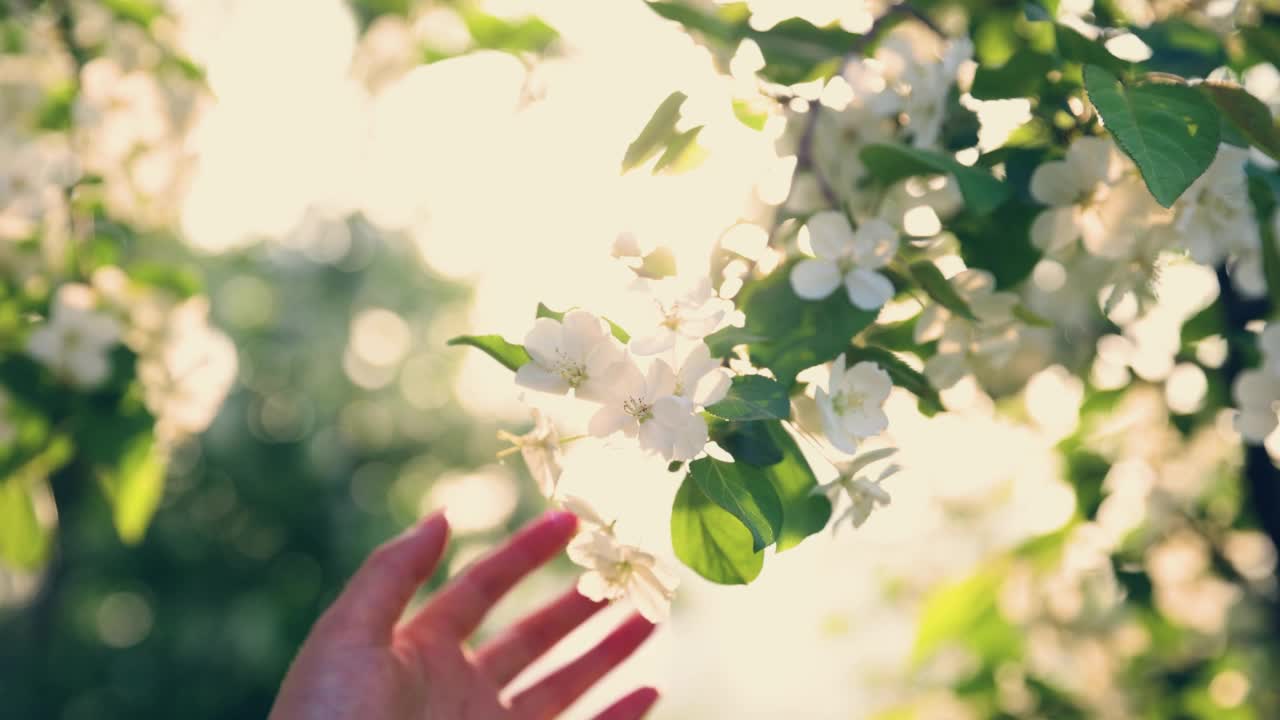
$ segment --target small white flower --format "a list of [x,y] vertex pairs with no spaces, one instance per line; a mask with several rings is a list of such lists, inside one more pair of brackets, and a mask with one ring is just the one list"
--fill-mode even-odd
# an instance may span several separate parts
[[825,384],[818,384],[815,399],[820,411],[824,432],[834,446],[844,452],[852,454],[857,451],[857,444],[860,439],[877,435],[888,427],[888,419],[882,408],[892,388],[892,383],[888,374],[875,363],[863,361],[846,370],[846,358],[842,353],[832,364]]
[[[193,297],[168,310],[157,329],[145,343],[134,347],[139,353],[138,374],[143,383],[144,399],[148,409],[158,418],[158,431],[168,439],[202,432],[212,423],[234,383],[238,367],[238,358],[235,346],[227,336],[208,323],[209,300],[203,297]],[[134,325],[130,335],[138,335],[140,328]]]
[[937,340],[937,352],[925,362],[924,373],[934,387],[940,389],[950,388],[969,372],[972,361],[977,360],[994,367],[1000,367],[1009,361],[1018,346],[1023,325],[1013,313],[1019,301],[1012,293],[994,291],[994,277],[985,271],[971,269],[960,272],[948,281],[973,312],[977,321],[955,315],[937,303],[928,305],[918,318],[914,331],[914,341],[919,344]]
[[622,350],[610,333],[607,323],[589,312],[574,310],[565,314],[561,322],[551,318],[539,318],[525,339],[525,348],[532,360],[520,367],[516,374],[516,382],[520,386],[555,394],[566,394],[571,388],[579,398],[596,401],[601,397],[600,376],[622,356]]
[[118,321],[108,314],[94,310],[95,297],[93,292],[86,284],[70,283],[59,288],[52,307],[51,316],[47,322],[32,332],[27,341],[27,350],[30,355],[72,384],[84,388],[93,388],[104,382],[110,374],[110,351],[119,342],[121,330]]
[[1261,443],[1275,430],[1280,421],[1280,323],[1268,323],[1257,339],[1263,358],[1261,368],[1244,370],[1237,378],[1232,391],[1238,410],[1234,424],[1245,440],[1254,443]]
[[1196,262],[1212,266],[1230,258],[1256,258],[1260,262],[1261,237],[1253,208],[1249,200],[1246,172],[1248,151],[1222,144],[1211,166],[1180,196],[1175,206],[1175,225],[1188,252]]
[[876,506],[888,506],[892,498],[881,486],[882,482],[902,469],[896,463],[885,467],[874,480],[867,476],[857,475],[861,470],[878,461],[887,458],[897,452],[897,448],[885,448],[869,452],[855,459],[842,471],[841,476],[832,482],[814,489],[814,493],[824,493],[831,501],[834,508],[841,494],[847,495],[850,501],[849,506],[832,524],[833,533],[842,521],[848,519],[855,529],[860,528],[866,521]]
[[1277,427],[1280,422],[1278,411],[1280,407],[1280,377],[1264,369],[1249,369],[1240,373],[1233,388],[1233,394],[1238,410],[1234,423],[1237,430],[1245,440],[1251,443],[1262,443]]
[[642,372],[633,358],[627,357],[606,372],[603,380],[604,404],[589,421],[588,430],[594,436],[604,438],[619,432],[628,437],[638,437],[641,449],[659,454],[666,460],[689,460],[700,453],[708,440],[708,432],[705,421],[696,411],[696,406],[688,399],[675,395],[677,380],[675,373],[665,361],[656,358],[650,365],[647,374]]
[[568,497],[561,502],[563,507],[578,516],[585,527],[569,545],[566,551],[571,561],[587,569],[578,581],[578,592],[593,601],[614,600],[627,597],[641,614],[651,622],[657,623],[667,619],[678,580],[674,573],[652,555],[634,546],[621,543],[614,534],[614,523],[606,523],[596,510],[580,498]]
[[504,431],[499,431],[499,438],[514,444],[514,449],[518,449],[531,475],[537,484],[540,491],[545,497],[552,497],[563,471],[563,448],[559,432],[547,416],[537,409],[532,409],[531,413],[535,423],[534,428],[524,435],[516,436]]
[[899,240],[896,231],[885,221],[875,218],[862,222],[855,232],[844,213],[824,210],[812,216],[806,223],[812,248],[817,257],[803,260],[793,267],[790,276],[791,286],[798,296],[807,300],[819,300],[828,297],[843,283],[851,303],[864,310],[878,309],[893,297],[894,289],[891,281],[877,270],[887,266],[897,252]]
[[676,375],[674,395],[684,398],[697,406],[705,407],[714,404],[724,398],[731,386],[732,374],[724,367],[719,359],[711,357],[709,347],[703,342],[698,342],[692,346],[685,356]]
[[1032,243],[1051,257],[1066,257],[1079,239],[1088,252],[1099,257],[1120,257],[1128,252],[1137,231],[1165,212],[1155,202],[1135,172],[1130,170],[1110,139],[1083,136],[1073,142],[1063,160],[1041,163],[1032,175],[1030,190],[1033,198],[1050,207],[1037,216],[1030,230]]
[[639,355],[653,355],[673,348],[680,339],[699,341],[717,329],[732,305],[716,295],[709,278],[704,276],[691,286],[687,286],[675,278],[666,278],[648,283],[657,315],[657,329],[649,335],[631,339],[630,350]]

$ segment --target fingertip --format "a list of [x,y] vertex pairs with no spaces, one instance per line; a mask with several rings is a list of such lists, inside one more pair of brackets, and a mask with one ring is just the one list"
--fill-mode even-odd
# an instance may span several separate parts
[[442,535],[447,538],[450,531],[450,526],[445,511],[442,509],[433,512],[425,517],[419,524],[417,530],[420,534],[427,535]]
[[544,516],[543,522],[550,528],[566,535],[569,535],[576,531],[578,523],[578,517],[570,512],[557,510],[548,512]]
[[643,709],[647,709],[656,703],[661,697],[660,693],[655,687],[642,687],[634,692],[632,696],[637,705]]

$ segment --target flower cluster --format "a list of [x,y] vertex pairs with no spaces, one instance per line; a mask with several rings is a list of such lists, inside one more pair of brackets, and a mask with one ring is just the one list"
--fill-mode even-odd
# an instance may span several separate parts
[[[604,438],[616,435],[637,439],[641,448],[671,461],[689,461],[700,454],[709,439],[706,422],[699,412],[723,398],[729,387],[729,375],[698,336],[684,348],[674,364],[661,357],[645,355],[640,351],[658,347],[675,351],[675,337],[664,338],[661,342],[633,341],[628,349],[612,334],[608,322],[584,310],[572,310],[559,319],[539,318],[524,340],[531,360],[518,369],[515,382],[525,388],[558,394],[573,392],[575,397],[599,405],[587,428],[593,436]],[[692,324],[709,333],[715,327],[701,315],[704,304],[674,304],[662,331],[689,333]],[[701,319],[689,322],[685,312]]]
[[626,597],[646,619],[657,624],[667,618],[678,580],[674,573],[653,555],[634,546],[621,543],[615,535],[616,521],[606,522],[590,504],[578,497],[568,496],[561,500],[561,506],[578,517],[582,528],[567,549],[569,559],[586,569],[579,579],[578,589],[581,594],[594,601],[615,600]]

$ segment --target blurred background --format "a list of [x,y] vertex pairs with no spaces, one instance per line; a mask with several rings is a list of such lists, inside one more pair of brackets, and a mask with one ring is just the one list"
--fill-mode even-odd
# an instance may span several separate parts
[[[175,446],[154,521],[135,546],[118,539],[110,505],[92,484],[54,484],[58,551],[40,568],[0,567],[0,718],[261,718],[307,629],[370,548],[436,507],[448,507],[456,538],[435,585],[547,506],[517,456],[500,462],[498,430],[524,431],[532,424],[507,371],[478,353],[444,345],[464,331],[523,336],[539,301],[557,309],[584,304],[621,322],[637,311],[625,293],[629,271],[609,256],[619,232],[674,249],[682,272],[705,272],[716,241],[762,252],[773,207],[787,198],[794,160],[774,148],[786,121],[756,93],[749,56],[722,73],[709,52],[637,0],[586,3],[569,0],[174,0],[0,1],[0,161],[5,199],[64,172],[94,176],[122,264],[161,263],[204,288],[214,324],[235,342],[237,377],[211,426]],[[907,470],[892,482],[893,503],[857,532],[823,533],[771,563],[750,588],[715,587],[685,570],[671,620],[635,659],[577,706],[572,717],[587,717],[617,691],[652,682],[665,693],[656,718],[1280,718],[1275,642],[1270,632],[1276,551],[1241,502],[1238,449],[1227,410],[1214,411],[1204,376],[1096,392],[1058,366],[1034,373],[1024,392],[994,401],[971,383],[947,392],[948,413],[924,419],[907,396],[890,398],[891,426]],[[669,550],[668,511],[678,479],[652,458],[585,444],[568,455],[565,487],[626,518],[639,545]],[[686,92],[685,121],[706,126],[680,172],[619,174],[621,155],[665,96]],[[754,10],[866,30],[875,4],[759,1]],[[574,580],[567,561],[519,589],[492,619],[493,628]],[[1215,290],[1189,268],[1176,312],[1181,321],[1209,303]],[[574,635],[541,669],[594,641],[625,609],[615,607]],[[984,133],[1005,134],[1020,121],[1017,107],[985,116]],[[1163,351],[1171,369],[1196,347],[1176,345]],[[49,497],[36,500],[37,515],[51,524]]]

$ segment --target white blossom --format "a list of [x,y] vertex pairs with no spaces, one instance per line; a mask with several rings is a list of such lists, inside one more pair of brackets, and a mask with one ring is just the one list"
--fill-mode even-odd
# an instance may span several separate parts
[[825,210],[812,216],[806,224],[812,249],[817,257],[803,260],[793,267],[790,276],[791,286],[798,296],[807,300],[818,300],[828,297],[843,283],[850,301],[857,307],[866,310],[878,309],[893,297],[894,289],[892,282],[878,270],[889,264],[898,250],[898,234],[887,222],[876,218],[861,223],[855,232],[844,213]]
[[908,51],[908,59],[892,86],[893,91],[901,98],[900,112],[906,119],[906,126],[912,137],[912,144],[919,148],[937,148],[941,141],[941,132],[946,115],[951,91],[960,65],[973,54],[973,46],[969,38],[960,38],[949,43],[938,59],[929,58],[923,61],[916,59],[913,52]]
[[193,297],[170,309],[159,332],[145,345],[139,346],[138,374],[143,383],[144,399],[149,410],[156,416],[158,431],[169,438],[199,433],[210,425],[234,383],[238,367],[238,356],[234,345],[228,337],[208,323],[208,300],[202,297]]
[[566,551],[571,561],[587,569],[579,578],[578,592],[593,601],[614,600],[626,597],[649,622],[657,623],[667,619],[678,580],[672,571],[651,554],[637,547],[621,543],[614,534],[614,522],[606,523],[596,510],[581,498],[569,497],[561,501],[563,507],[578,516],[584,527],[569,545]]
[[840,477],[830,483],[815,488],[813,492],[825,494],[835,508],[841,494],[848,496],[850,506],[832,522],[833,533],[846,518],[855,529],[862,526],[876,507],[890,505],[891,498],[881,485],[885,480],[898,472],[901,468],[895,464],[888,465],[874,478],[858,474],[869,465],[889,457],[897,452],[897,448],[885,448],[869,452],[853,460],[841,473]]
[[1175,213],[1174,225],[1181,236],[1182,242],[1193,259],[1205,265],[1213,266],[1228,260],[1232,261],[1232,279],[1237,288],[1253,296],[1265,294],[1265,282],[1262,271],[1261,236],[1252,205],[1249,200],[1245,170],[1248,160],[1248,151],[1223,144],[1209,167],[1179,198],[1174,207]]
[[541,493],[548,498],[553,496],[563,471],[563,448],[560,435],[556,427],[545,414],[535,408],[531,410],[535,425],[529,432],[519,436],[503,431],[499,431],[499,438],[513,443],[514,449],[518,449],[531,475],[537,484]]
[[709,347],[703,342],[698,342],[689,349],[682,360],[676,375],[676,383],[673,394],[686,399],[695,405],[704,407],[714,404],[724,398],[730,388],[732,377],[730,371],[723,367],[720,359],[711,357]]
[[27,352],[71,384],[84,388],[93,388],[103,383],[110,374],[110,351],[120,340],[121,330],[118,322],[111,315],[95,310],[95,295],[87,285],[70,283],[60,287],[54,299],[50,316],[47,321],[32,332],[27,341]]
[[627,356],[608,370],[602,380],[603,405],[590,419],[588,429],[593,436],[606,437],[619,433],[629,437],[638,437],[641,449],[658,454],[668,461],[692,459],[702,451],[708,439],[707,423],[697,412],[693,402],[676,394],[677,375],[665,361],[655,358],[644,373],[633,358]]
[[1109,138],[1083,137],[1073,141],[1063,160],[1046,162],[1037,167],[1031,178],[1030,190],[1033,198],[1050,207],[1037,216],[1031,228],[1032,243],[1051,257],[1068,257],[1078,239],[1090,254],[1101,257],[1120,257],[1128,252],[1137,232],[1163,213],[1141,180]]
[[1238,410],[1235,420],[1235,426],[1245,440],[1254,443],[1261,443],[1275,430],[1280,421],[1280,343],[1280,324],[1270,323],[1264,329],[1257,340],[1263,357],[1262,367],[1245,370],[1238,375],[1233,388],[1233,394]]
[[594,315],[583,310],[572,310],[565,314],[562,320],[538,317],[533,328],[525,337],[525,347],[532,361],[521,366],[516,373],[516,383],[523,387],[555,394],[565,394],[572,389],[577,397],[595,401],[602,397],[601,375],[622,357],[622,349],[612,336],[606,322]]
[[952,386],[970,372],[974,360],[996,368],[1006,364],[1018,346],[1023,326],[1014,313],[1018,300],[1010,293],[994,291],[994,277],[985,271],[969,269],[961,272],[949,279],[951,285],[972,311],[974,319],[962,317],[935,303],[927,306],[917,320],[913,338],[917,344],[937,340],[937,352],[925,362],[924,373],[934,387],[944,389]]
[[882,408],[892,388],[892,383],[888,374],[875,363],[866,361],[860,362],[846,370],[846,355],[842,354],[831,364],[826,382],[818,384],[815,397],[821,416],[824,432],[834,447],[851,454],[857,451],[857,444],[860,439],[877,435],[888,427],[888,419]]
[[652,355],[672,349],[681,340],[699,341],[717,329],[731,307],[729,303],[719,298],[712,286],[710,278],[704,276],[690,286],[675,278],[666,278],[648,283],[656,313],[656,329],[650,334],[632,339],[630,349],[638,355]]

